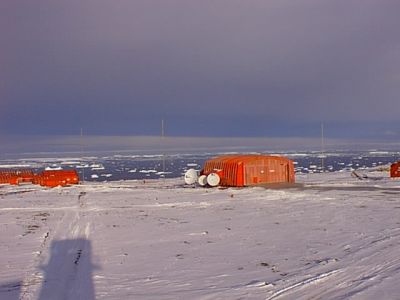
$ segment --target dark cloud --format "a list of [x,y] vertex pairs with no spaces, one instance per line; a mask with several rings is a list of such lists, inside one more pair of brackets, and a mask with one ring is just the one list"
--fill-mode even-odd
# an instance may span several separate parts
[[96,134],[158,134],[160,118],[167,118],[171,135],[242,135],[299,136],[314,135],[321,119],[331,125],[336,136],[351,134],[355,136],[399,131],[400,53],[400,20],[397,15],[400,5],[399,1],[321,1],[317,0],[291,1],[241,1],[237,0],[205,1],[170,0],[114,1],[98,0],[74,1],[19,1],[5,0],[0,3],[0,41],[2,52],[0,56],[0,124],[2,132],[25,133],[73,134],[83,127]]

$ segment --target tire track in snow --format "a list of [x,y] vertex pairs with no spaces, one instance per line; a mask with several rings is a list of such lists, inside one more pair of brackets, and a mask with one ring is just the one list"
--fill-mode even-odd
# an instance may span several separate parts
[[64,239],[52,241],[51,254],[48,263],[44,268],[45,272],[45,281],[43,282],[39,297],[39,299],[86,299],[90,300],[94,298],[92,279],[91,272],[92,268],[91,261],[91,244],[88,239],[90,232],[90,223],[83,222],[79,214],[75,223],[70,229],[70,234]]
[[94,299],[93,287],[91,291],[87,291],[87,286],[92,283],[88,283],[89,278],[85,272],[92,269],[90,258],[91,254],[91,245],[89,239],[91,225],[90,218],[85,214],[86,208],[86,204],[81,194],[77,200],[77,206],[64,209],[64,214],[53,230],[52,228],[46,233],[37,253],[37,257],[34,258],[32,265],[29,269],[32,270],[23,280],[20,300],[35,299]]
[[329,272],[320,274],[288,286],[275,292],[265,300],[270,300],[275,299],[278,297],[285,295],[292,290],[296,289],[300,289],[308,287],[309,285],[318,284],[318,283],[326,280],[331,276],[341,271],[338,270],[334,270]]
[[[288,278],[283,287],[277,288],[281,285],[278,281],[274,287],[275,288],[270,291],[271,295],[265,299],[316,299],[347,298],[364,292],[371,288],[381,284],[384,280],[389,279],[396,275],[400,270],[400,259],[398,256],[398,248],[400,244],[400,234],[398,230],[394,230],[385,237],[380,236],[367,239],[364,243],[352,251],[347,251],[341,259],[330,264],[324,265],[317,265],[313,268],[307,270],[308,274],[316,272],[316,275],[304,275],[308,277],[303,279]],[[329,268],[336,268],[330,271]]]
[[20,300],[35,299],[37,298],[33,296],[37,293],[40,286],[43,282],[43,275],[41,270],[44,262],[49,255],[49,245],[59,231],[64,230],[65,225],[73,220],[74,214],[72,211],[67,211],[63,216],[54,229],[47,232],[44,237],[39,247],[39,250],[35,252],[35,256],[32,265],[27,269],[31,270],[29,274],[23,279]]

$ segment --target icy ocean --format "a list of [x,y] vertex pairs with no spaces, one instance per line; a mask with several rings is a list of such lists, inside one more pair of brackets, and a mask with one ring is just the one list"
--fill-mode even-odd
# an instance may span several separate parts
[[[181,177],[190,168],[200,170],[206,160],[215,156],[225,154],[235,154],[235,152],[216,152],[214,153],[156,154],[106,153],[87,153],[81,154],[77,153],[37,155],[28,155],[10,158],[4,157],[0,159],[0,170],[19,169],[32,169],[39,171],[46,169],[77,169],[82,180],[89,181],[97,181],[138,180]],[[282,155],[294,160],[296,172],[304,174],[313,173],[343,171],[349,171],[368,168],[385,168],[391,163],[400,159],[400,151],[365,151],[361,152],[349,151],[326,152],[322,154],[318,152],[296,152],[268,153],[260,151],[251,153],[271,155]]]

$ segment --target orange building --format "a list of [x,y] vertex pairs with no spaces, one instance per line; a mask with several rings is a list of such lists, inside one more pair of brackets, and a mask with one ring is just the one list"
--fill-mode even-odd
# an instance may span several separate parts
[[0,184],[10,184],[17,185],[21,183],[28,182],[39,185],[49,187],[64,186],[72,184],[79,184],[79,178],[78,173],[74,170],[64,170],[44,171],[35,175],[32,170],[14,170],[12,171],[0,171]]
[[202,177],[212,174],[220,179],[218,184],[222,186],[229,186],[238,187],[259,185],[273,183],[295,183],[295,178],[294,165],[292,161],[284,157],[261,155],[226,155],[207,160],[201,173]]

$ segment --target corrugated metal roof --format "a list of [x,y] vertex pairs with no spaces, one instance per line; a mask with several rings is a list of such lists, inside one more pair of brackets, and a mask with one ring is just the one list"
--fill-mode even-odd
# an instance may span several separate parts
[[215,171],[221,178],[221,186],[237,186],[254,185],[266,183],[289,182],[294,182],[294,167],[292,161],[285,157],[266,155],[245,154],[247,155],[223,155],[206,161],[202,173],[205,174],[209,174]]

